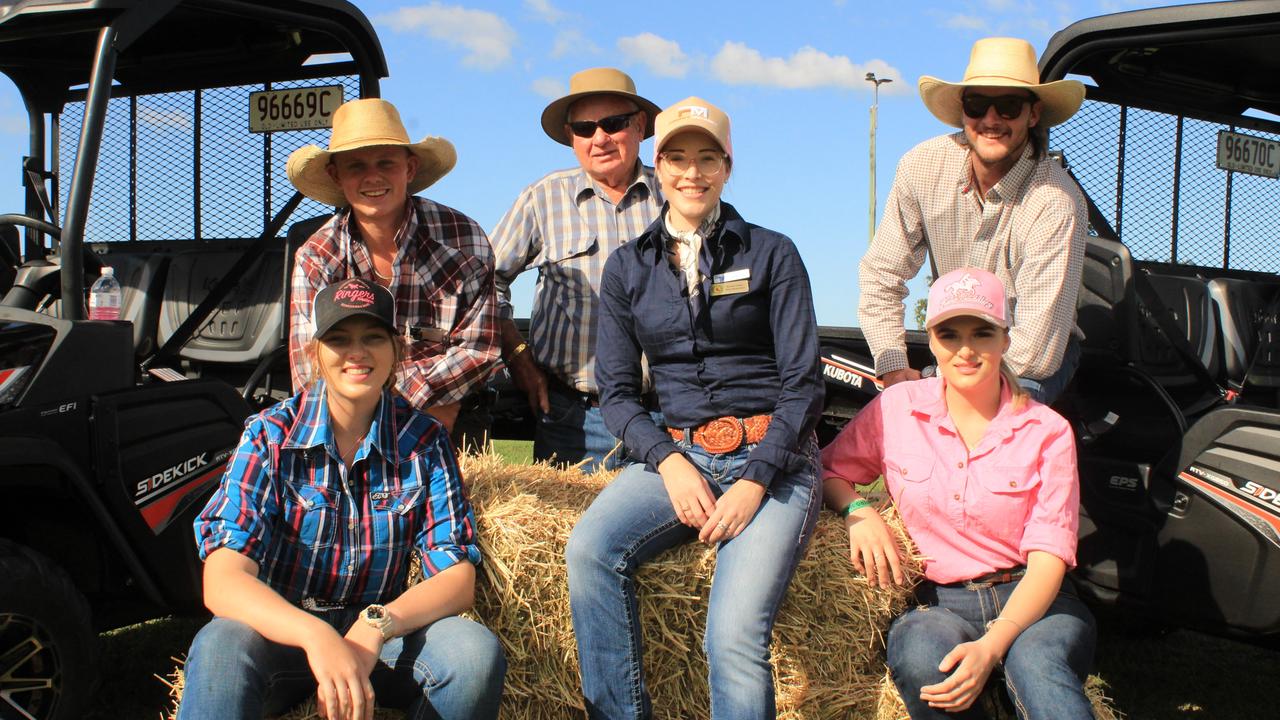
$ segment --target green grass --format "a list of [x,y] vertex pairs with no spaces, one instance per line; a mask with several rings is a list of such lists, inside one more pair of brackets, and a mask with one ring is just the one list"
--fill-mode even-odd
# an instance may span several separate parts
[[514,464],[530,464],[533,460],[533,446],[531,441],[511,440],[499,440],[491,440],[496,453],[509,463]]

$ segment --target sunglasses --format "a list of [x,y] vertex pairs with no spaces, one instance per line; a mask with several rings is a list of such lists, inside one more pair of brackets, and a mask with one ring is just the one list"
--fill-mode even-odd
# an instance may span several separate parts
[[1003,119],[1012,120],[1020,117],[1024,105],[1035,101],[1034,97],[1016,94],[995,96],[990,96],[975,94],[962,96],[962,108],[965,115],[972,119],[980,119],[986,116],[989,109],[994,106],[998,115]]
[[593,137],[598,127],[608,134],[618,133],[628,126],[632,117],[641,112],[637,110],[631,112],[609,116],[593,121],[589,120],[569,122],[567,124],[573,134],[581,138],[589,138]]

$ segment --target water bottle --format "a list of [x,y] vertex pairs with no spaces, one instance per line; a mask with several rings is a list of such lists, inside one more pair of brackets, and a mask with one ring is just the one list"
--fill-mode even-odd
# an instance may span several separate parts
[[115,278],[113,268],[105,266],[101,268],[101,276],[95,281],[90,290],[89,297],[89,320],[118,320],[122,301],[122,289],[119,283]]

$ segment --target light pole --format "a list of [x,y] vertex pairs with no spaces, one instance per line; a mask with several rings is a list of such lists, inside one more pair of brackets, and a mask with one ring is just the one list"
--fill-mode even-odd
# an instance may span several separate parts
[[865,80],[873,84],[873,104],[870,110],[870,161],[869,190],[869,231],[868,242],[873,241],[876,224],[876,206],[877,202],[876,187],[876,138],[878,107],[878,89],[881,84],[893,82],[891,78],[877,79],[873,72],[866,72]]

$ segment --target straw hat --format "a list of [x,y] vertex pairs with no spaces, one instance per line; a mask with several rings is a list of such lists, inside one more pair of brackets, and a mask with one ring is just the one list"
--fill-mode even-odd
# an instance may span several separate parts
[[1074,80],[1062,80],[1041,84],[1034,50],[1030,43],[1024,40],[1011,38],[983,38],[974,43],[963,80],[958,83],[951,83],[929,76],[922,76],[917,84],[925,106],[942,122],[955,127],[963,127],[961,96],[967,86],[1024,88],[1035,93],[1042,104],[1039,126],[1047,128],[1061,123],[1070,118],[1079,108],[1085,96],[1084,84]]
[[456,163],[456,152],[452,143],[441,137],[427,137],[417,143],[412,143],[395,107],[385,100],[373,98],[354,100],[343,104],[334,113],[332,130],[328,149],[324,150],[315,145],[308,145],[295,150],[289,157],[286,168],[289,181],[304,195],[328,205],[343,206],[348,204],[341,189],[328,174],[327,167],[334,153],[376,146],[403,146],[417,157],[419,164],[417,172],[408,185],[408,193],[415,194],[430,186],[450,171]]
[[660,109],[656,104],[636,94],[635,85],[631,77],[619,70],[612,68],[593,68],[578,72],[571,77],[569,94],[550,103],[542,112],[541,123],[544,131],[550,138],[563,145],[572,146],[565,127],[569,107],[576,101],[590,95],[605,94],[623,97],[635,103],[648,114],[644,138],[652,136],[654,132],[654,120]]
[[721,109],[698,97],[689,97],[672,105],[657,115],[656,122],[655,157],[662,149],[665,142],[679,131],[687,129],[696,129],[712,137],[720,146],[725,154],[732,158],[732,149],[729,117]]

